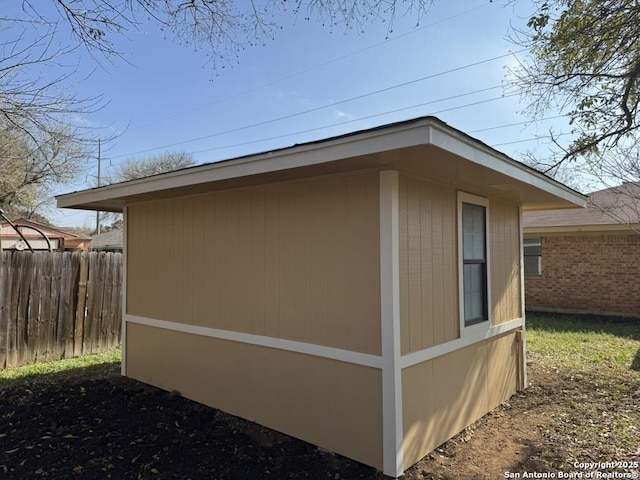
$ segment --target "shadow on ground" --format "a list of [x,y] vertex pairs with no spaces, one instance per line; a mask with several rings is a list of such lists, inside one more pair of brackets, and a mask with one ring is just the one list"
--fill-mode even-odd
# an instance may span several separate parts
[[41,383],[48,385],[66,382],[81,381],[97,377],[120,376],[121,361],[117,361],[67,369],[58,372],[44,373],[36,372],[15,378],[0,378],[0,391],[9,388],[16,388],[22,385],[37,383]]
[[633,318],[609,316],[600,316],[584,314],[563,314],[544,312],[527,311],[527,325],[535,328],[552,332],[601,332],[621,337],[640,341],[640,318]]
[[639,348],[635,355],[630,368],[635,371],[640,371],[640,348]]
[[23,479],[42,478],[66,480],[71,478],[185,480],[270,478],[345,479],[382,479],[382,475],[374,469],[322,450],[309,444],[186,399],[119,375],[119,363],[114,363],[21,379],[0,390],[0,478],[5,479]]

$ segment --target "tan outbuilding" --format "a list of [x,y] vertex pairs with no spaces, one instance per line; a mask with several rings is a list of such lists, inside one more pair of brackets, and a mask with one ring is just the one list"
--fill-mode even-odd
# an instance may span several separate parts
[[125,289],[123,341],[123,374],[272,428],[375,467],[394,477],[526,385],[522,249],[522,211],[574,207],[586,203],[581,195],[430,116],[275,151],[194,167],[139,180],[58,196],[58,207],[123,211],[125,216]]

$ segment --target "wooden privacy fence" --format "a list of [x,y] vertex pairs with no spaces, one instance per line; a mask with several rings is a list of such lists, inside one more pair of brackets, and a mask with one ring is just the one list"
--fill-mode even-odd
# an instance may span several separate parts
[[0,369],[37,362],[55,360],[103,351],[120,343],[121,323],[122,255],[118,253],[94,252],[0,252]]

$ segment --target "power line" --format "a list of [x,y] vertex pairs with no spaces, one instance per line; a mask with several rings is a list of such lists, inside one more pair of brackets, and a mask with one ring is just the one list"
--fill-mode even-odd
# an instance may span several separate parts
[[[367,116],[342,122],[271,137],[240,143],[205,149],[192,152],[194,154],[239,147],[252,144],[275,140],[291,136],[309,133],[316,131],[366,120],[403,111],[454,98],[493,89],[498,87],[492,87],[490,88],[433,101]],[[517,94],[511,94],[506,96],[497,97],[429,113],[429,115],[434,115],[445,112],[469,107],[514,96]],[[527,124],[531,123],[531,121],[522,121],[465,132],[469,134]],[[532,138],[492,145],[495,147],[515,143],[522,143],[547,138],[551,138],[551,136],[541,136]],[[544,117],[537,121],[544,121],[566,117],[566,115],[556,115],[558,116]],[[564,136],[564,133],[557,136]]]
[[[309,133],[316,131],[362,121],[399,112],[421,107],[431,104],[447,100],[458,98],[463,96],[490,90],[501,87],[492,87],[480,90],[424,103],[384,112],[328,125],[266,138],[236,144],[210,148],[196,151],[191,153],[195,154],[237,147],[257,143],[285,138],[291,136]],[[437,111],[431,112],[428,115],[436,115],[442,113],[478,105],[515,96],[517,94],[510,94],[504,96],[496,97],[466,104]]]
[[[466,132],[467,134],[471,134],[500,129],[513,126],[525,125],[533,123],[533,120],[528,120],[526,121],[518,122],[507,124],[479,129],[474,130]],[[543,121],[555,119],[564,118],[569,115],[558,115],[549,117],[545,117],[537,120],[538,121]]]
[[428,28],[448,21],[486,7],[490,3],[485,3],[481,5],[427,24],[421,27],[385,40],[335,58],[298,71],[275,80],[243,91],[199,106],[164,118],[159,121],[152,124],[149,123],[129,130],[134,131],[168,120],[179,117],[188,113],[204,109],[216,105],[225,101],[231,100],[296,77],[343,60],[367,51],[414,34]]
[[[157,150],[164,149],[193,142],[211,138],[248,129],[266,125],[280,121],[297,117],[303,115],[357,100],[427,80],[484,64],[513,55],[520,53],[526,50],[525,48],[515,52],[511,52],[440,72],[402,83],[380,89],[353,97],[342,100],[303,111],[264,121],[231,129],[224,131],[189,139],[160,146],[137,151],[132,153],[120,155],[112,157],[113,159],[142,154]],[[510,96],[516,95],[512,93]]]
[[496,144],[493,146],[496,147],[521,143],[525,143],[535,141],[540,141],[538,140],[557,138],[570,135],[570,133],[563,133],[552,136],[553,135],[544,135],[526,139],[518,140]]

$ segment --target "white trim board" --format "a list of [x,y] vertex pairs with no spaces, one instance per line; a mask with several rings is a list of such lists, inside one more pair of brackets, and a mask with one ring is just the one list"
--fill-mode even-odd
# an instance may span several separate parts
[[126,314],[123,319],[128,322],[185,333],[265,347],[310,355],[378,369],[382,369],[382,357],[370,354],[351,351],[325,346],[272,337],[186,324],[155,319]]
[[[558,182],[551,182],[549,177],[528,167],[524,164],[520,163],[463,133],[440,123],[433,122],[429,131],[429,143],[450,152],[467,159],[478,165],[497,171],[517,180],[548,192],[562,199],[584,207],[586,203],[586,197]],[[582,199],[576,200],[581,195]]]
[[403,369],[431,360],[435,358],[461,349],[490,338],[515,330],[524,326],[524,318],[519,318],[489,328],[485,331],[463,337],[422,350],[405,355],[401,357],[401,368]]
[[126,326],[127,308],[127,281],[128,277],[127,270],[128,265],[127,256],[127,230],[128,208],[124,206],[123,213],[123,240],[122,263],[122,294],[121,298],[122,304],[121,309],[122,313],[121,330],[121,376],[127,376],[127,332]]
[[[526,312],[525,293],[526,289],[525,285],[524,262],[524,229],[523,225],[524,219],[522,206],[519,206],[519,229],[520,273],[520,285],[521,293],[520,297],[521,305],[521,315],[524,320],[526,318]],[[528,384],[527,361],[526,327],[526,322],[522,321],[522,331],[521,370],[522,368],[521,375],[523,384],[523,388],[527,388]]]
[[93,209],[111,209],[118,212],[133,197],[148,193],[249,176],[282,171],[289,169],[316,165],[416,146],[431,145],[464,158],[468,161],[512,178],[524,185],[529,185],[552,196],[545,202],[547,209],[557,204],[561,209],[575,205],[584,206],[587,200],[584,196],[449,126],[434,117],[424,117],[282,149],[193,167],[137,180],[57,196],[58,207]]
[[117,198],[206,183],[321,164],[333,161],[425,144],[429,136],[427,132],[434,120],[425,118],[347,135],[281,149],[271,152],[260,153],[213,163],[196,166],[130,181],[57,196],[59,206],[76,208],[83,203],[107,201]]
[[[379,369],[383,369],[383,357],[379,356],[290,340],[199,326],[178,323],[127,314],[123,314],[123,328],[125,333],[127,322],[180,332],[267,347],[311,355]],[[482,341],[522,327],[524,326],[524,319],[520,318],[492,327],[484,332],[471,336],[460,338],[399,357],[399,368],[403,369],[458,350]]]
[[399,246],[399,175],[397,171],[381,171],[380,176],[380,193],[379,197],[380,213],[380,256],[382,363],[383,449],[383,473],[394,478],[402,475],[404,468],[402,441],[403,441],[403,423],[402,382],[400,365],[401,355],[400,330]]
[[[220,329],[180,323],[128,314],[123,314],[123,320],[126,333],[126,322],[180,332],[260,346],[321,357],[371,368],[383,369],[383,357],[366,353],[358,352],[297,341]],[[524,326],[524,319],[520,318],[490,328],[482,333],[466,337],[460,338],[399,357],[399,365],[400,369],[409,367],[461,349]],[[127,362],[123,351],[123,364]]]

